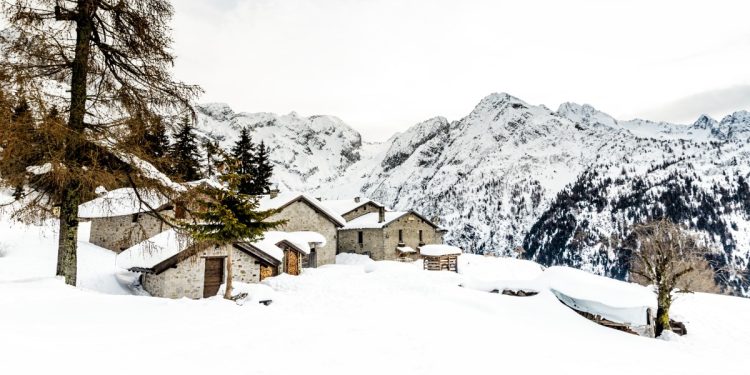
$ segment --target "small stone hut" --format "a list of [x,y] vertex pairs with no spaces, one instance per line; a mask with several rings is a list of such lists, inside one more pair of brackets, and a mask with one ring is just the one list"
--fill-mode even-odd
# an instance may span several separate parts
[[156,216],[175,217],[174,207],[169,202],[167,198],[156,193],[145,191],[136,191],[131,188],[121,188],[110,191],[91,201],[79,205],[79,221],[91,221],[91,228],[89,242],[98,246],[109,249],[118,253],[133,246],[166,230],[168,226]]
[[420,255],[423,260],[423,268],[426,270],[439,271],[446,270],[454,272],[458,272],[458,256],[463,252],[460,248],[453,246],[441,244],[434,244],[432,245],[425,245],[420,247],[419,250]]
[[234,281],[245,283],[257,283],[267,277],[275,276],[284,272],[295,275],[301,273],[302,257],[309,253],[311,247],[322,242],[322,235],[309,232],[297,233],[275,232],[266,232],[263,239],[255,242],[243,242],[222,246],[203,246],[197,243],[193,243],[189,237],[173,230],[167,230],[122,252],[117,258],[117,266],[122,269],[141,273],[141,283],[144,289],[153,296],[171,298],[204,298],[216,295],[221,287],[226,281],[227,270],[226,258],[232,250],[232,272]]

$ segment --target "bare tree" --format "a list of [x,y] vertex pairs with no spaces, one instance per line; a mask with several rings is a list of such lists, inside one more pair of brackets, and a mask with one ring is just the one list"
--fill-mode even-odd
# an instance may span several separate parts
[[662,219],[644,224],[639,224],[633,227],[636,244],[632,250],[630,265],[630,273],[631,279],[643,285],[653,286],[657,297],[657,314],[655,324],[655,333],[657,337],[665,330],[670,330],[669,310],[676,292],[687,293],[696,291],[711,292],[718,291],[714,278],[714,272],[705,257],[709,252],[708,248],[702,246],[697,238],[686,233],[676,224],[666,219]]
[[[189,101],[201,91],[198,87],[174,81],[169,72],[175,58],[168,49],[171,43],[169,23],[173,10],[167,0],[18,0],[2,2],[2,12],[8,27],[0,32],[0,147],[0,184],[21,189],[16,198],[24,203],[17,215],[33,218],[53,214],[59,217],[58,274],[73,286],[76,282],[76,242],[79,204],[95,196],[95,190],[100,186],[107,188],[131,186],[138,192],[154,192],[168,196],[174,185],[153,167],[154,157],[144,149],[142,140],[146,131],[177,113],[192,112]],[[19,103],[23,97],[31,106],[29,117],[21,120],[8,110]]]

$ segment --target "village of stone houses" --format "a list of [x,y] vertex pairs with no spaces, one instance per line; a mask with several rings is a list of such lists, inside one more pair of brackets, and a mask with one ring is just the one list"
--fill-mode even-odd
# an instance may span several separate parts
[[[214,0],[14,0],[0,5],[0,375],[51,374],[247,374],[251,375],[634,374],[750,374],[750,110],[746,46],[748,5],[724,3],[576,1],[434,1]],[[611,108],[611,114],[571,98]]]

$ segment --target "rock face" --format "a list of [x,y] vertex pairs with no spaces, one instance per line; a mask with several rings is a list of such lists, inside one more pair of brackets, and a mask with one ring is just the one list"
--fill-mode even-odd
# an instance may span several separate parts
[[468,116],[454,122],[438,116],[418,124],[382,143],[363,144],[358,133],[335,117],[236,113],[224,105],[199,106],[201,132],[230,145],[242,125],[250,127],[256,141],[262,140],[271,146],[277,181],[291,188],[310,191],[330,199],[364,195],[397,209],[415,209],[428,217],[438,218],[448,231],[445,241],[472,253],[519,254],[547,265],[570,265],[617,278],[627,277],[628,253],[620,245],[628,238],[630,225],[662,214],[688,226],[717,250],[711,260],[721,269],[720,282],[735,294],[750,295],[747,283],[741,281],[741,273],[749,276],[750,234],[750,113],[742,110],[717,121],[703,115],[691,126],[641,120],[620,121],[590,106],[566,102],[555,112],[503,93],[485,96]]

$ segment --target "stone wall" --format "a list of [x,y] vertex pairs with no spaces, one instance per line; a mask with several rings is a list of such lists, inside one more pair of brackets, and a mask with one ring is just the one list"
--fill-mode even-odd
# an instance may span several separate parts
[[[220,247],[212,247],[203,251],[196,255],[179,263],[173,268],[168,269],[160,274],[144,274],[142,282],[144,289],[149,292],[152,296],[168,298],[181,298],[185,297],[196,299],[203,297],[203,292],[206,256],[226,256],[229,250],[233,251],[232,268],[234,281],[246,283],[256,283],[260,281],[260,263],[253,257],[235,248],[231,244]],[[224,272],[225,282],[227,273],[225,268]]]
[[282,211],[272,216],[267,220],[272,221],[288,220],[285,224],[275,229],[282,231],[312,231],[320,233],[325,237],[327,242],[325,246],[316,248],[317,262],[318,266],[335,263],[335,259],[337,244],[337,226],[325,216],[319,213],[312,206],[302,201],[297,201],[284,208]]
[[[168,228],[162,221],[151,215],[144,213],[119,216],[103,218],[92,218],[89,242],[98,246],[112,250],[118,253],[162,232]],[[166,210],[159,213],[170,218],[173,214],[172,210]]]
[[[340,230],[338,234],[339,238],[338,252],[343,253],[355,253],[368,255],[374,259],[383,259],[384,255],[384,240],[383,229],[379,228],[375,229],[358,229]],[[363,244],[358,244],[358,234],[361,230],[363,234]]]
[[342,215],[345,220],[350,221],[354,219],[369,213],[377,213],[380,208],[371,201],[358,208],[346,214]]
[[[360,254],[369,254],[373,260],[392,260],[398,258],[400,254],[395,250],[399,243],[398,231],[403,230],[403,243],[416,251],[423,244],[443,244],[442,233],[413,213],[409,213],[389,224],[383,229],[348,229],[339,231],[339,252],[352,252]],[[358,244],[358,234],[361,230],[363,234],[363,244]],[[413,259],[417,259],[419,254],[415,253],[408,256]],[[419,239],[419,230],[422,230],[422,243]]]
[[[403,230],[403,243],[417,251],[419,246],[426,244],[443,244],[442,233],[413,213],[408,213],[397,220],[390,223],[384,230],[384,248],[385,250],[383,259],[390,260],[397,258],[399,254],[396,249],[399,244],[398,230]],[[422,243],[419,239],[419,230],[422,230]],[[415,259],[419,258],[416,252],[410,256]]]

